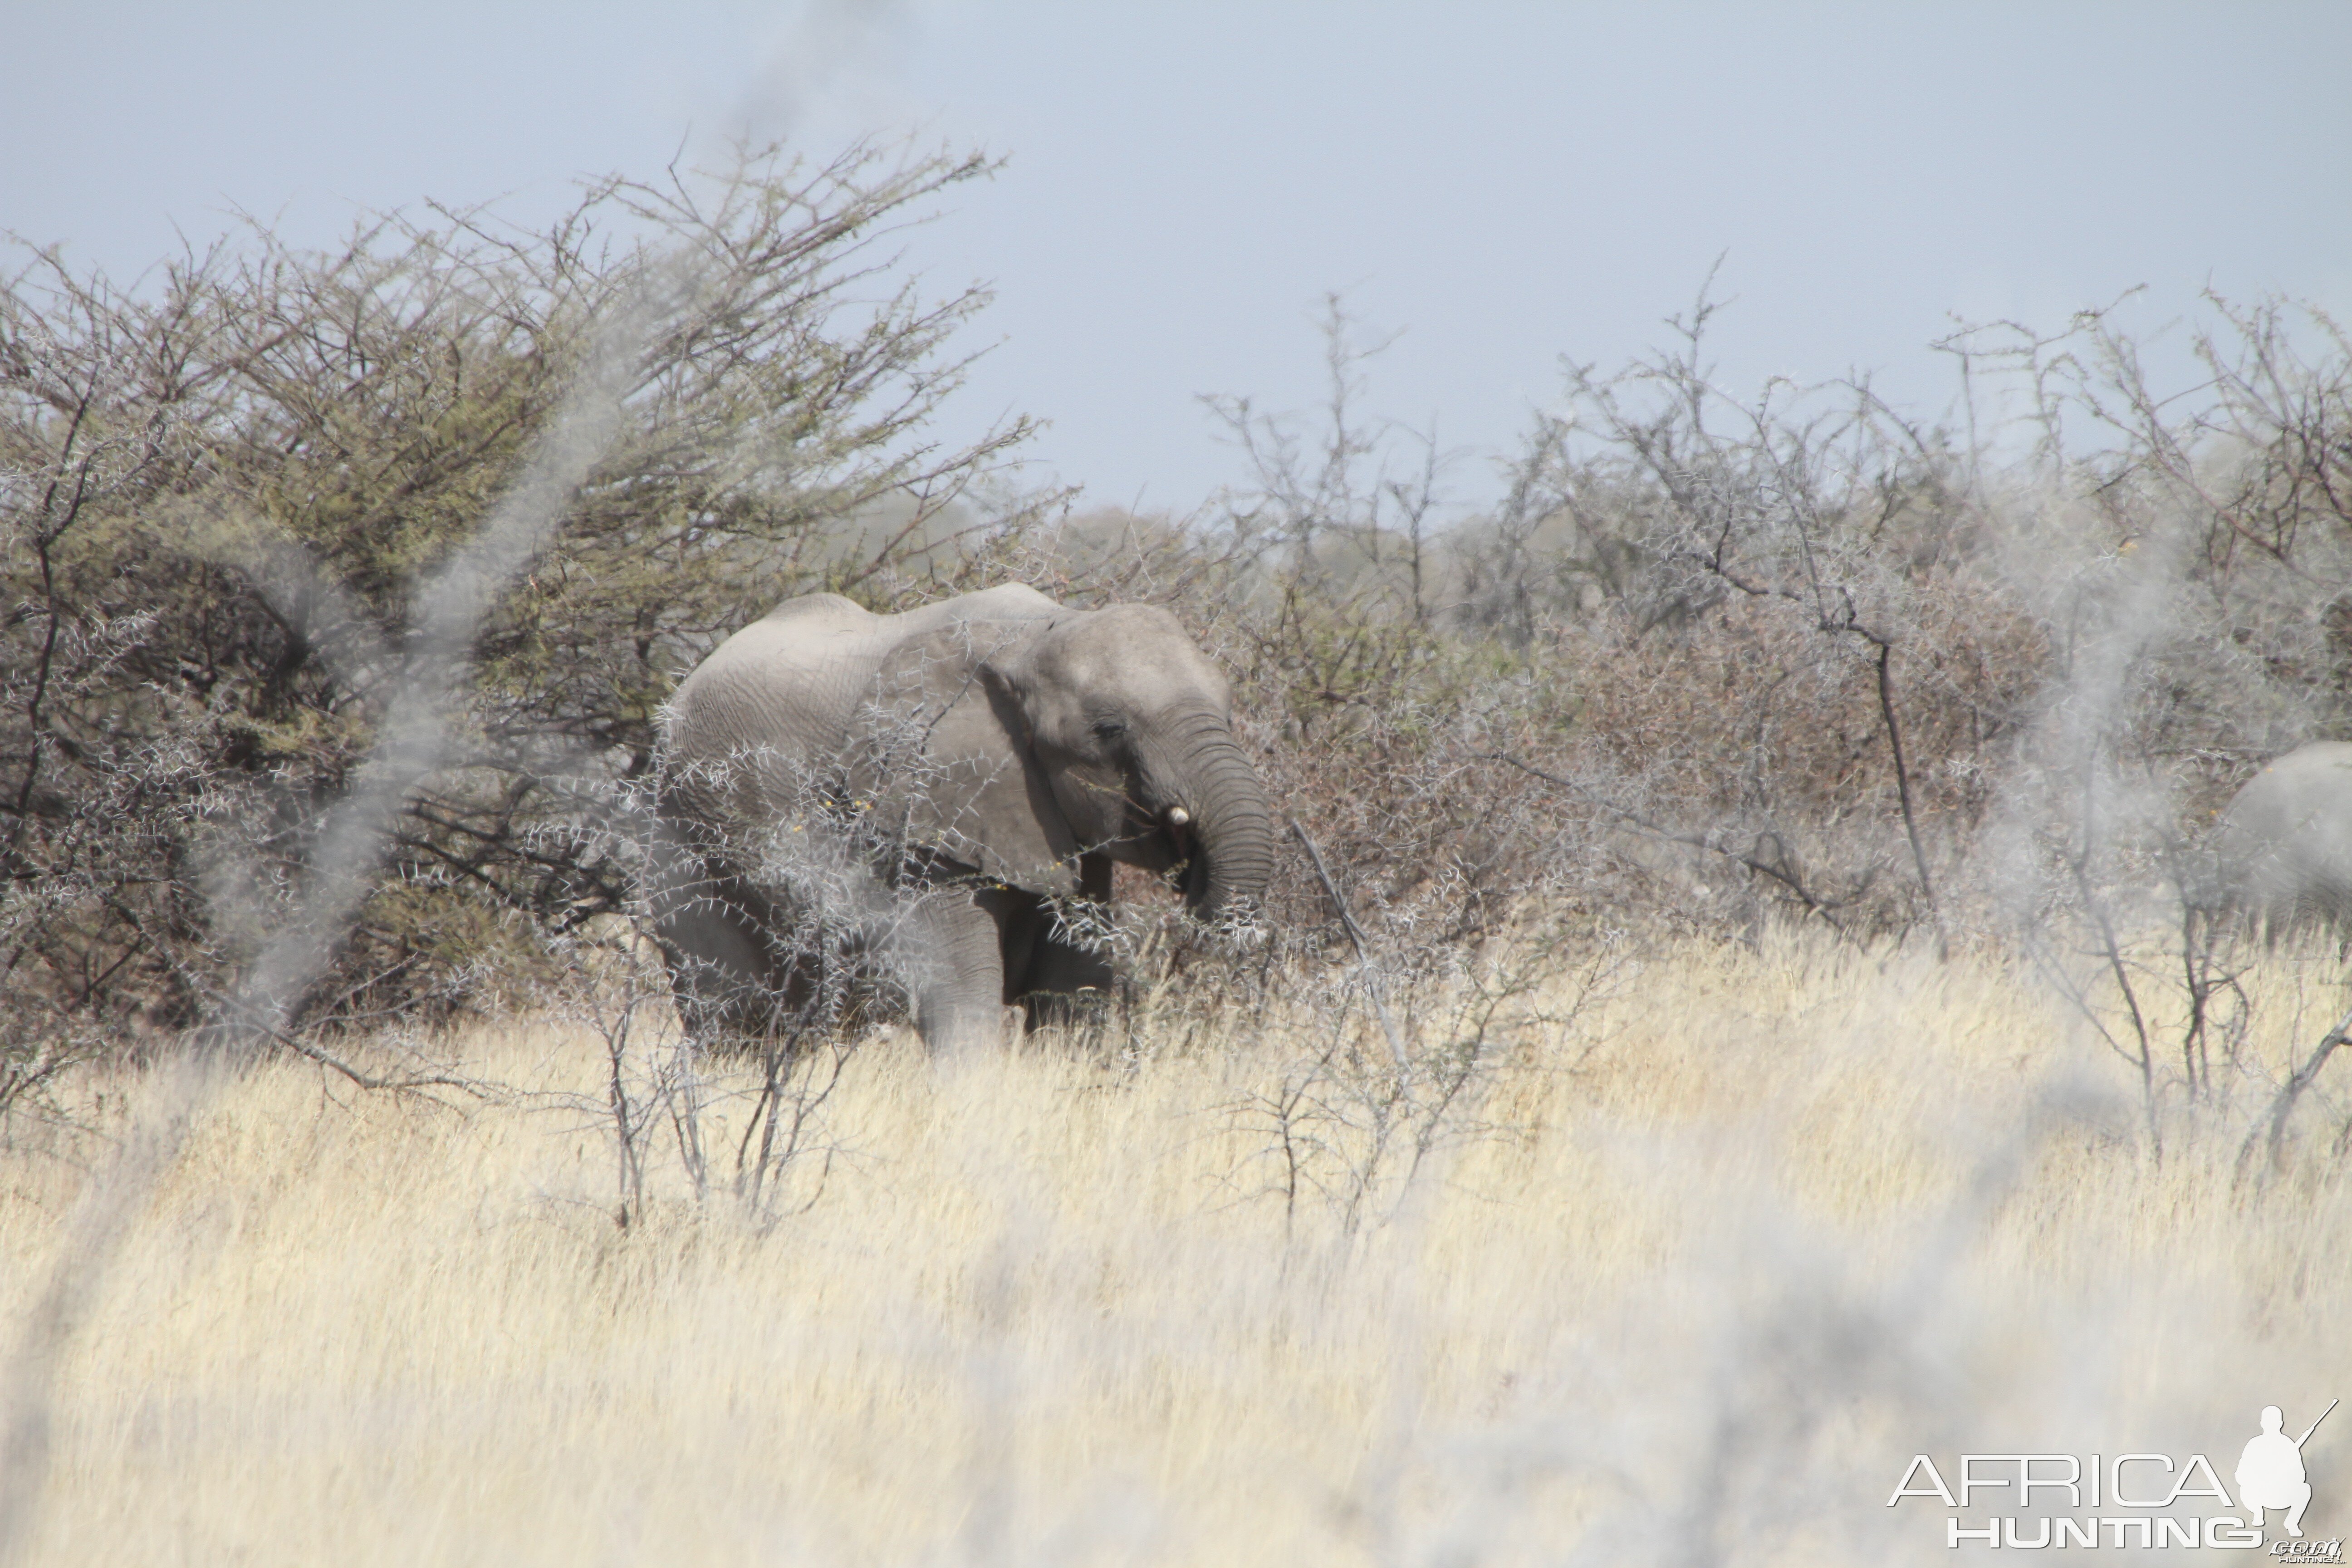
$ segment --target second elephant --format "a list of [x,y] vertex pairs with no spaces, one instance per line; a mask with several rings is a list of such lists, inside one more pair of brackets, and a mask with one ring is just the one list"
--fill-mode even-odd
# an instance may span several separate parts
[[2258,919],[2273,933],[2294,926],[2317,924],[2352,931],[2352,743],[2328,742],[2306,744],[2271,761],[2236,794],[2223,813],[2212,842],[2225,902]]

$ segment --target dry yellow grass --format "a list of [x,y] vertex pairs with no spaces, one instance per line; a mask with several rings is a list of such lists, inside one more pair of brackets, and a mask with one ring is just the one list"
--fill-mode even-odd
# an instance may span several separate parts
[[[667,1164],[637,1224],[614,1227],[612,1143],[593,1118],[529,1096],[480,1105],[353,1094],[308,1065],[271,1064],[215,1095],[78,1326],[57,1385],[54,1457],[26,1559],[46,1563],[1853,1563],[1948,1560],[1937,1505],[1884,1505],[1915,1451],[2209,1452],[2224,1474],[2265,1402],[2309,1411],[2352,1386],[2352,1204],[2315,1150],[2286,1179],[2232,1184],[2243,1114],[2176,1122],[2155,1158],[2123,1075],[2042,992],[1989,965],[1864,961],[1800,943],[1759,954],[1695,947],[1649,967],[1527,1051],[1483,1109],[1496,1132],[1461,1143],[1351,1238],[1312,1193],[1289,1225],[1267,1181],[1264,1125],[1232,1109],[1299,1054],[1288,1026],[1113,1068],[1045,1047],[936,1070],[904,1039],[857,1057],[826,1123],[842,1153],[814,1205],[761,1229],[721,1198],[696,1207]],[[0,1323],[16,1324],[62,1243],[91,1137],[0,1152]],[[596,1092],[599,1042],[545,1025],[457,1041],[475,1073],[542,1095]],[[2324,997],[2284,971],[2255,991],[2269,1060],[2317,1036]],[[2315,1534],[2352,1524],[2352,1421],[2312,1441]],[[82,1083],[84,1114],[110,1126],[134,1079]]]

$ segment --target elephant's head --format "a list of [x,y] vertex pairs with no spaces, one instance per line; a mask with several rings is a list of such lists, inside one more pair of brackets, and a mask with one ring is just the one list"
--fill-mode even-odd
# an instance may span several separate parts
[[999,702],[1017,712],[1023,738],[1050,785],[1055,807],[1080,844],[1152,872],[1175,872],[1192,911],[1205,919],[1261,893],[1271,873],[1274,840],[1272,806],[1232,731],[1229,683],[1166,610],[1129,604],[1063,616],[982,666]]
[[1232,731],[1229,683],[1168,612],[1150,605],[1124,605],[1091,612],[1059,609],[1018,619],[957,620],[900,647],[883,668],[879,709],[892,710],[891,679],[923,671],[926,776],[919,790],[901,790],[935,831],[923,834],[992,875],[1041,890],[1077,890],[1077,857],[1089,852],[1158,873],[1173,872],[1193,914],[1209,919],[1262,893],[1273,869],[1274,816],[1266,794]]

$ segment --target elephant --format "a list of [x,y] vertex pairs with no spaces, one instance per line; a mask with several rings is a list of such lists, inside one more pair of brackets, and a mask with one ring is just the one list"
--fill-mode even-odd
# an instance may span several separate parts
[[846,927],[912,1000],[917,1028],[935,1056],[1000,1038],[1016,1005],[1028,1027],[1067,1014],[1073,998],[1109,986],[1113,972],[1082,929],[1109,900],[1114,862],[1170,877],[1197,919],[1246,920],[1272,875],[1276,838],[1270,798],[1234,732],[1230,683],[1165,609],[1138,603],[1074,610],[1025,584],[1009,584],[894,615],[876,615],[833,593],[791,598],[720,644],[679,686],[663,713],[649,905],[687,1027],[701,1037],[777,1037],[823,982],[807,932],[813,916]]
[[2302,925],[2323,924],[2339,931],[2352,930],[2352,742],[2312,742],[2275,758],[2238,791],[2222,813],[2212,841],[2222,903],[2258,920],[2273,935]]

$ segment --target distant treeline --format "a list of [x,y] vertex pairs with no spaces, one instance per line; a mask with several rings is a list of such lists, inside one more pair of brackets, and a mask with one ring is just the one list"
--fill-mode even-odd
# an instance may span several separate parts
[[[984,297],[929,298],[894,273],[887,236],[981,162],[862,153],[822,169],[757,156],[711,179],[600,184],[547,233],[514,233],[483,212],[383,220],[328,254],[293,249],[261,227],[124,288],[29,253],[0,289],[0,1103],[80,1053],[173,1037],[203,1020],[299,892],[324,814],[349,791],[414,660],[415,588],[518,481],[597,351],[627,325],[617,432],[480,637],[442,763],[407,798],[362,917],[299,1014],[308,1027],[499,1003],[554,982],[542,938],[629,910],[628,793],[651,769],[658,705],[711,646],[788,594],[829,588],[886,609],[1015,575],[1077,604],[1142,597],[1169,605],[1229,665],[1261,766],[1368,936],[1397,963],[1451,963],[1514,921],[1556,921],[1566,942],[1668,928],[1749,938],[1773,919],[1818,922],[1855,942],[2026,942],[2060,965],[2108,963],[2190,883],[2203,820],[2258,761],[2306,738],[2352,735],[2352,343],[2316,312],[2213,301],[2201,395],[2167,404],[2143,384],[2133,345],[2094,313],[2050,340],[1994,327],[1952,339],[1973,389],[2010,388],[2021,408],[1923,426],[1850,384],[1737,397],[1703,375],[1704,301],[1670,353],[1612,374],[1572,370],[1560,415],[1539,419],[1489,501],[1452,508],[1433,451],[1353,412],[1365,366],[1334,306],[1328,409],[1295,423],[1225,406],[1248,467],[1220,501],[1184,520],[1083,511],[1013,483],[1019,421],[965,448],[940,445],[925,420],[963,367],[954,335]],[[1332,893],[1301,855],[1271,893],[1278,958],[1339,942]]]

